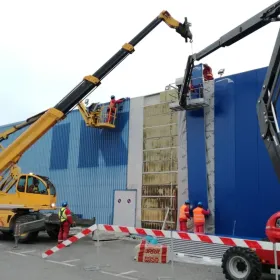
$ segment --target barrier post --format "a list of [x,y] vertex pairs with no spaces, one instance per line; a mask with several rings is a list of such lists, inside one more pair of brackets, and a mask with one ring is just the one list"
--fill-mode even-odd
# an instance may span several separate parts
[[275,266],[275,279],[278,280],[278,265],[277,250],[277,243],[273,243],[274,258]]
[[173,234],[173,230],[171,230],[171,269],[172,277],[174,280],[174,245]]
[[[96,242],[95,244],[96,248],[97,260],[100,261],[100,248],[101,244],[100,243],[100,239],[99,235],[100,231],[97,224],[97,228],[94,232],[94,234],[96,238]],[[89,271],[100,271],[102,268],[109,267],[111,266],[108,264],[100,264],[99,262],[99,264],[87,266],[88,267],[84,267],[84,270]],[[92,241],[94,239],[93,235],[92,237]]]
[[20,224],[17,224],[16,222],[15,226],[15,230],[14,234],[15,244],[13,248],[16,249],[18,248],[18,244],[20,236]]
[[170,234],[171,244],[170,248],[171,260],[171,276],[160,276],[157,278],[158,280],[169,279],[175,279],[174,270],[174,245],[173,240],[174,242],[173,237],[173,230],[170,230]]
[[165,227],[169,212],[170,208],[168,206],[166,213],[162,227],[162,230],[165,230]]

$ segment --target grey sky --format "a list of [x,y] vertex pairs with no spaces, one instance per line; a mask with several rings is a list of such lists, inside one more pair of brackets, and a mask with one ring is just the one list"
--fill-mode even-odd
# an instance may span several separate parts
[[[168,10],[173,17],[182,22],[186,15],[192,24],[192,31],[194,36],[193,51],[197,52],[230,30],[276,1],[272,0],[258,1],[233,1],[217,0],[213,1],[199,0],[194,1],[178,0],[129,1],[125,0],[90,0],[51,0],[47,1],[25,0],[1,1],[0,17],[1,33],[0,56],[0,86],[1,102],[0,125],[22,120],[48,108],[53,106],[81,81],[84,76],[93,73],[121,48],[124,43],[129,41],[163,10]],[[111,94],[115,94],[117,98],[144,95],[162,91],[168,83],[172,83],[183,74],[188,55],[191,53],[191,45],[185,43],[182,37],[163,23],[162,23],[136,47],[136,51],[131,55],[103,80],[102,84],[90,97],[90,101],[107,102]],[[218,51],[203,60],[212,66],[215,76],[220,68],[226,68],[226,75],[250,70],[268,65],[279,28],[279,23],[272,23],[232,46]]]

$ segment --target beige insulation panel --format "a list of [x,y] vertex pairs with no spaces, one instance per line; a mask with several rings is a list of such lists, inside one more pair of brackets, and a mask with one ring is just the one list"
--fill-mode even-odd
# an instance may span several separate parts
[[175,136],[160,137],[152,138],[148,138],[144,139],[143,144],[143,150],[149,150],[162,148],[171,147],[176,147],[177,145],[178,137],[177,135]]
[[178,169],[178,162],[173,160],[169,160],[165,161],[161,161],[145,162],[143,164],[143,172],[160,172],[177,171]]
[[173,172],[175,173],[161,173],[147,174],[143,174],[143,185],[162,185],[173,184],[177,184],[177,172]]
[[162,126],[149,128],[144,129],[144,141],[146,137],[147,138],[164,137],[167,136],[176,136],[178,135],[177,128],[177,124],[173,124],[173,125],[166,126]]
[[154,186],[147,185],[144,185],[142,189],[142,196],[170,196],[168,197],[177,195],[176,194],[176,189],[177,185],[172,185],[172,189],[170,186],[152,185]]
[[172,159],[177,161],[177,147],[173,147],[175,148],[166,149],[148,150],[143,152],[143,160],[144,162],[151,161],[157,161],[162,160],[166,161],[167,160],[171,160],[171,156],[172,154]]
[[149,127],[159,126],[166,125],[170,124],[177,123],[177,118],[178,113],[176,112],[172,112],[174,113],[166,114],[161,114],[149,116],[144,117],[144,128]]

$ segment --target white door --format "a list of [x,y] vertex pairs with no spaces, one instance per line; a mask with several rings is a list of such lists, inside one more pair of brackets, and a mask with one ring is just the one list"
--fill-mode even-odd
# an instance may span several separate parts
[[134,227],[135,225],[136,213],[136,190],[116,190],[114,194],[114,216],[113,223],[114,225],[125,226],[129,226]]

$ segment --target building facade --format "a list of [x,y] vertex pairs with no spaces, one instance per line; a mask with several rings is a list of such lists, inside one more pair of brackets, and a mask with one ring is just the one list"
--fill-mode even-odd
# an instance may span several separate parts
[[[177,91],[170,89],[156,94],[134,98],[124,102],[122,110],[118,115],[115,130],[99,130],[86,126],[78,111],[74,110],[66,118],[47,133],[24,154],[19,163],[24,173],[31,172],[48,176],[57,188],[59,204],[63,199],[68,201],[72,211],[86,218],[96,217],[98,223],[114,224],[116,212],[116,191],[134,190],[136,193],[134,226],[150,228],[162,228],[164,219],[168,228],[177,229],[178,208],[188,197],[194,205],[200,200],[213,213],[208,222],[208,232],[219,234],[252,237],[263,237],[265,233],[265,222],[278,208],[277,198],[280,194],[280,188],[270,160],[260,136],[256,112],[256,104],[266,72],[266,68],[255,70],[217,79],[211,84],[205,86],[205,93],[211,105],[206,108],[195,111],[185,111],[174,112],[169,109],[169,104],[177,99]],[[19,131],[3,142],[4,146],[8,145],[23,131]],[[0,132],[8,129],[12,124],[0,127]],[[126,216],[125,210],[121,215]]]

